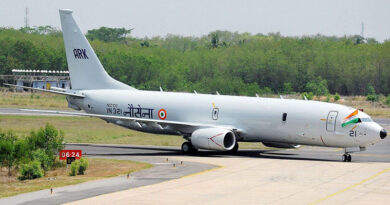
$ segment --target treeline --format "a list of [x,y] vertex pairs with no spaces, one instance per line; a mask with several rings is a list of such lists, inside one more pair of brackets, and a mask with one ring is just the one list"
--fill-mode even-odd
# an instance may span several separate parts
[[[390,41],[380,43],[372,39],[365,39],[360,36],[330,37],[320,35],[299,37],[285,37],[276,32],[267,35],[243,33],[236,33],[225,31],[216,31],[201,37],[186,37],[174,35],[168,35],[164,37],[144,38],[131,38],[131,29],[116,29],[103,27],[88,32],[87,36],[105,68],[113,77],[125,83],[140,89],[158,90],[160,86],[165,90],[210,93],[217,91],[222,94],[247,95],[270,93],[312,92],[316,95],[324,95],[328,93],[338,93],[342,95],[366,95],[372,86],[376,93],[387,95],[390,93]],[[60,32],[50,27],[40,27],[18,30],[6,28],[0,29],[0,65],[1,73],[10,73],[12,69],[34,69],[63,70],[67,69],[63,40]]]

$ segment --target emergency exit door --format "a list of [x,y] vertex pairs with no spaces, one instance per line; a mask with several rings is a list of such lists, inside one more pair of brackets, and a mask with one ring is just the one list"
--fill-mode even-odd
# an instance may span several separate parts
[[337,111],[330,111],[327,118],[326,126],[326,130],[330,132],[334,132],[336,128],[336,121],[338,113]]

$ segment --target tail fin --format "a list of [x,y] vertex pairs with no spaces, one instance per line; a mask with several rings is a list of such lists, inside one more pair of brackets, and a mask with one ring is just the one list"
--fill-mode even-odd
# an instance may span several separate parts
[[69,71],[72,87],[72,89],[135,89],[129,86],[111,78],[104,69],[88,41],[73,18],[71,10],[63,10],[59,10],[64,41]]

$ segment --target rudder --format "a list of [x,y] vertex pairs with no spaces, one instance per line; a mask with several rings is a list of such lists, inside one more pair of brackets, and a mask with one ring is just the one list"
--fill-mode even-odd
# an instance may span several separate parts
[[71,79],[72,89],[80,90],[89,89],[135,89],[114,79],[108,75],[85,36],[81,31],[74,19],[72,15],[73,11],[60,9],[59,10],[64,41],[67,60],[70,78]]

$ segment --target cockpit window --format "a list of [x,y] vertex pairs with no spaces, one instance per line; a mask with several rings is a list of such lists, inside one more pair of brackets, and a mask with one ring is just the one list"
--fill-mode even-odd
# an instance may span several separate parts
[[372,122],[374,121],[370,118],[360,118],[361,122]]

